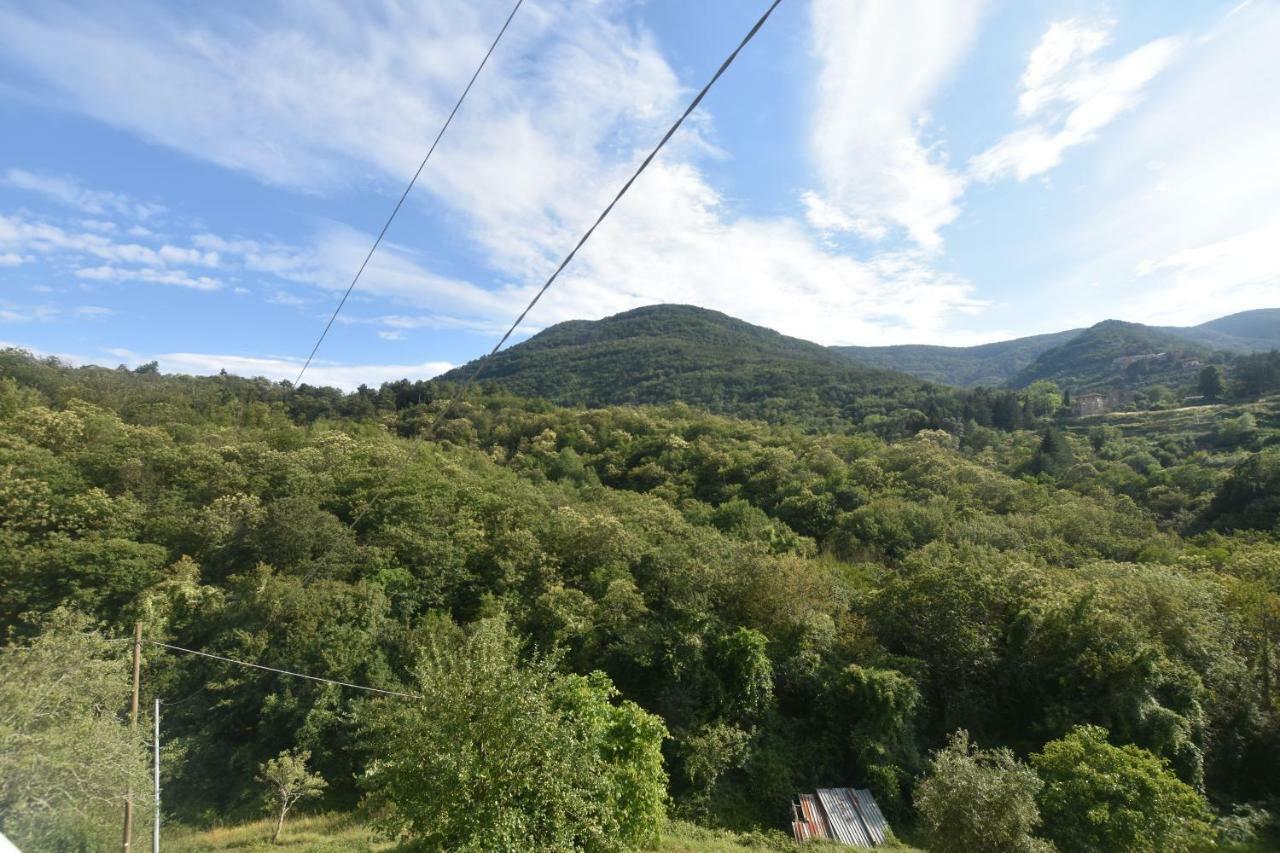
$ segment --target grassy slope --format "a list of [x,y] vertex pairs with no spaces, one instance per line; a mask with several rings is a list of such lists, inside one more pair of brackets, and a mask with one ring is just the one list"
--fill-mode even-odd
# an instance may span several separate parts
[[[177,827],[165,833],[163,848],[171,853],[213,853],[232,850],[243,853],[283,850],[293,853],[367,853],[396,850],[396,845],[379,839],[371,829],[348,815],[299,816],[288,821],[280,845],[270,845],[272,821],[265,820],[234,826],[198,831]],[[671,821],[658,848],[659,853],[741,853],[746,851],[848,849],[832,844],[810,844],[803,847],[790,843],[781,833],[743,835],[708,829],[680,821]],[[909,853],[918,849],[899,844],[879,848],[894,853]]]

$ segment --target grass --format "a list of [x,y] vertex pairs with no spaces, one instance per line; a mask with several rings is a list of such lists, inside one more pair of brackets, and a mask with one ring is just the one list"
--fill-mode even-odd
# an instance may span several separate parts
[[[203,830],[178,827],[165,831],[163,848],[174,853],[214,853],[218,851],[234,851],[241,853],[280,851],[287,853],[367,853],[396,850],[396,844],[379,838],[369,826],[346,814],[301,815],[287,822],[279,844],[271,845],[270,839],[273,823],[269,820]],[[682,821],[672,821],[667,824],[658,848],[659,853],[759,853],[763,851],[816,851],[843,849],[834,844],[812,843],[800,847],[781,832],[736,833],[706,828]],[[878,849],[898,853],[908,853],[917,849],[899,845],[891,845]]]
[[267,819],[243,824],[199,830],[178,827],[163,834],[163,849],[177,853],[211,853],[215,851],[237,851],[241,853],[253,853],[257,851],[286,851],[290,853],[368,853],[392,850],[396,845],[378,837],[372,828],[345,814],[323,814],[319,815],[301,815],[287,820],[279,843],[273,846],[270,841],[275,822]]

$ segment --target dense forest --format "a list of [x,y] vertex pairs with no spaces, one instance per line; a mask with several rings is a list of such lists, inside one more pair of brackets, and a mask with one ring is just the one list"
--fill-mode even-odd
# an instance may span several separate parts
[[[9,630],[0,660],[0,829],[31,849],[100,849],[117,842],[122,780],[146,791],[144,744],[119,721],[128,700],[127,639],[136,621],[151,641],[394,692],[381,696],[147,645],[142,696],[166,701],[165,815],[195,826],[259,815],[264,779],[298,769],[312,810],[360,810],[389,837],[415,839],[426,849],[622,849],[656,844],[671,817],[744,833],[779,848],[795,792],[833,785],[870,786],[899,833],[931,850],[1265,850],[1280,787],[1280,413],[1280,354],[1252,355],[1229,375],[1222,405],[1074,421],[1064,417],[1061,388],[1043,380],[1022,391],[956,392],[864,373],[880,394],[871,412],[767,411],[768,402],[718,415],[713,404],[610,405],[581,383],[583,409],[516,395],[484,381],[460,401],[453,383],[393,383],[352,393],[251,380],[68,366],[9,350],[0,357],[0,621]],[[743,389],[761,375],[744,364]]]

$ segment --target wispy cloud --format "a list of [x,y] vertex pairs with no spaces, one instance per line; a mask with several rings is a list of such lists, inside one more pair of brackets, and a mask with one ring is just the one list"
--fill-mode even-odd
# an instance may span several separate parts
[[1017,112],[1026,123],[974,158],[969,167],[974,177],[985,182],[1010,175],[1020,181],[1047,172],[1061,163],[1065,150],[1096,139],[1098,131],[1135,105],[1144,87],[1172,62],[1185,41],[1179,36],[1154,40],[1111,62],[1098,62],[1094,56],[1110,42],[1113,23],[1090,24],[1076,20],[1054,22],[1031,53],[1022,79]]
[[[98,215],[113,213],[137,219],[144,220],[164,211],[163,206],[149,202],[140,202],[123,194],[85,188],[75,179],[68,176],[36,173],[18,168],[10,168],[0,179],[4,185],[44,196],[60,204],[71,207],[86,213]],[[90,223],[90,227],[95,224],[113,231],[113,223]]]
[[[295,359],[202,353],[174,352],[152,356],[166,372],[210,375],[225,370],[230,373],[250,377],[263,377],[276,381],[294,381],[302,365],[301,361]],[[375,385],[403,378],[416,379],[429,379],[446,372],[454,366],[447,362],[428,362],[417,364],[342,364],[331,362],[313,362],[304,378],[304,382],[315,385],[326,385],[352,390],[363,384]]]
[[941,229],[958,217],[965,179],[950,167],[941,146],[928,141],[929,105],[971,46],[986,3],[976,0],[935,3],[923,0],[889,3],[853,3],[846,0],[815,0],[812,7],[812,41],[819,68],[811,146],[824,186],[807,200],[810,221],[822,229],[851,230],[866,238],[879,239],[902,228],[917,245],[933,251],[942,246]]
[[115,314],[113,309],[100,306],[87,305],[64,307],[51,303],[43,303],[36,305],[23,305],[0,300],[0,322],[11,323],[39,323],[70,319],[81,320],[101,319]]
[[206,275],[191,272],[190,268],[218,267],[219,258],[216,252],[204,249],[177,246],[166,243],[151,246],[135,242],[122,242],[102,233],[73,230],[42,220],[0,215],[0,256],[16,258],[19,264],[25,260],[22,253],[59,258],[75,268],[75,276],[83,280],[100,281],[137,281],[206,290],[220,289],[220,282]]
[[1210,26],[1207,35],[1186,41],[1181,58],[1123,131],[1108,140],[1107,153],[1087,180],[1113,189],[1112,198],[1058,238],[1082,261],[1063,286],[1088,279],[1112,282],[1118,313],[1160,323],[1196,323],[1230,312],[1276,305],[1280,290],[1280,171],[1275,154],[1280,148],[1280,111],[1275,110],[1275,93],[1280,91],[1280,67],[1273,47],[1280,42],[1280,7],[1265,2],[1239,6]]

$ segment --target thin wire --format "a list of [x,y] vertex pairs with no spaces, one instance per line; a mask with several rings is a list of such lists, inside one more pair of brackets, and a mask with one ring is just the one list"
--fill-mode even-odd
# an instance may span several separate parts
[[754,37],[782,0],[773,0],[773,2],[727,58],[635,171],[537,292],[515,321],[490,352],[479,359],[475,368],[459,390],[448,402],[445,407],[429,427],[426,437],[433,435],[436,428],[453,407],[454,403],[464,395],[493,356],[505,343],[582,247],[686,119],[697,107],[711,88],[725,72],[741,51]]
[[312,349],[293,384],[297,387],[372,257],[433,153],[513,19],[524,0],[516,0],[515,5],[458,99],[392,211]]
[[381,694],[406,698],[423,699],[423,695],[382,689],[320,677],[305,674],[234,659],[228,657],[154,641],[143,641],[154,645],[174,651],[186,653],[257,669],[339,686]]

